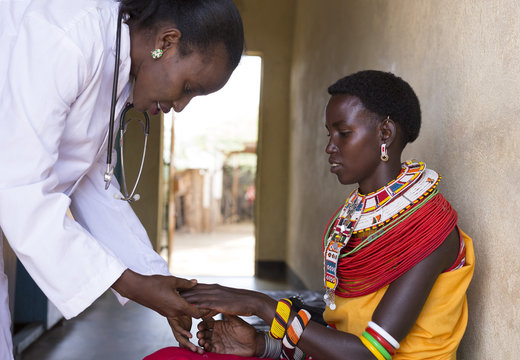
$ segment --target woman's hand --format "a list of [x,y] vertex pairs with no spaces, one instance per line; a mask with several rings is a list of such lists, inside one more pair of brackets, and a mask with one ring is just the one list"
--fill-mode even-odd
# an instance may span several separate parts
[[199,323],[198,328],[197,336],[199,340],[199,345],[203,347],[205,351],[226,354],[231,354],[249,357],[253,356],[257,356],[263,353],[264,347],[264,338],[262,334],[256,332],[255,328],[236,316],[232,315],[225,315],[225,319],[216,321],[211,318],[208,318]]
[[257,315],[267,322],[270,322],[274,316],[276,301],[265,294],[253,291],[226,287],[215,284],[211,285],[207,284],[199,284],[190,289],[181,291],[181,296],[190,303],[200,308],[210,309],[222,313],[245,316]]
[[203,313],[198,309],[184,300],[178,293],[178,289],[189,289],[196,285],[196,280],[188,280],[171,276],[154,275],[150,276],[141,275],[127,269],[111,287],[123,296],[151,309],[168,318],[175,318],[179,316],[186,315],[190,317],[200,318]]

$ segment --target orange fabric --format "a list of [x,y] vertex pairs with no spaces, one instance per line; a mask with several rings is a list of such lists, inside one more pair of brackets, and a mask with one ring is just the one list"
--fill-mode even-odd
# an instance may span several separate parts
[[[415,324],[410,332],[394,355],[392,360],[427,359],[456,359],[456,351],[467,325],[468,315],[466,292],[473,274],[475,262],[472,239],[461,231],[466,247],[466,264],[462,268],[441,274],[437,280]],[[389,286],[386,286],[373,293],[355,298],[346,298],[336,297],[336,310],[332,311],[327,307],[324,313],[324,320],[332,324],[339,330],[361,336],[371,318],[373,313]]]

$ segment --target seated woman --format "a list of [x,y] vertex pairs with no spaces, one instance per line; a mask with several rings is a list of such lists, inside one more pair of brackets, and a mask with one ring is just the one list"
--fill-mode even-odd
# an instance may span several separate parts
[[[339,80],[328,89],[331,96],[326,108],[326,126],[330,138],[325,152],[329,155],[330,170],[342,184],[359,184],[330,221],[323,238],[325,300],[326,306],[323,316],[328,326],[312,320],[309,312],[285,298],[278,302],[259,292],[202,284],[181,294],[187,301],[197,306],[226,314],[225,319],[218,321],[208,318],[199,324],[199,345],[209,352],[268,358],[312,359],[453,359],[466,327],[468,316],[466,292],[474,270],[474,257],[471,239],[458,228],[456,212],[437,189],[441,176],[421,162],[400,162],[404,146],[418,137],[421,121],[419,102],[413,90],[406,82],[390,73],[375,71],[362,71]],[[235,315],[256,315],[272,326],[269,334],[260,333]],[[157,356],[174,359],[175,350],[165,349]]]

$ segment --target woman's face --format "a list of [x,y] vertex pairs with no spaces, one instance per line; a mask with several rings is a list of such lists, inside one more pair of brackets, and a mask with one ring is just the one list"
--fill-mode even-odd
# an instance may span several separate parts
[[341,184],[350,184],[359,183],[361,192],[378,190],[372,188],[378,179],[377,171],[381,164],[380,155],[380,136],[377,117],[364,107],[360,99],[355,96],[344,94],[339,95],[333,95],[330,99],[326,108],[326,127],[329,133],[329,141],[325,151],[329,154],[330,171],[336,175]]
[[154,116],[161,110],[166,113],[172,108],[177,112],[181,112],[194,96],[210,94],[222,88],[228,80],[232,72],[228,64],[228,60],[224,45],[220,44],[203,54],[195,50],[185,56],[181,56],[176,48],[165,51],[162,57],[154,60],[151,56],[143,62],[134,74],[135,78],[133,100],[135,108],[141,111],[147,111]]

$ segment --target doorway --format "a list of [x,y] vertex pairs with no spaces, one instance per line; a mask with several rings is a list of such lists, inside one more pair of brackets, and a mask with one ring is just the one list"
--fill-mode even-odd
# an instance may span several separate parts
[[170,203],[170,227],[175,227],[170,233],[170,271],[177,276],[254,276],[254,209],[259,109],[261,88],[262,60],[260,56],[244,56],[225,86],[214,94],[194,98],[182,113],[165,114],[165,134],[175,134],[171,152],[171,139],[164,138],[164,147],[169,154],[165,154],[165,163],[170,163],[170,183],[173,199]]

